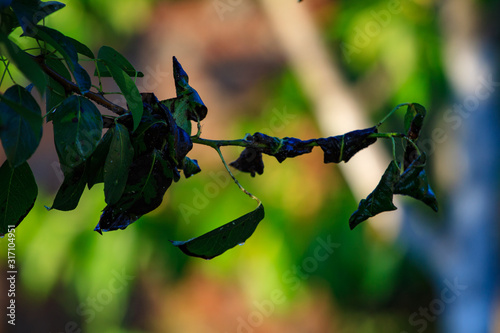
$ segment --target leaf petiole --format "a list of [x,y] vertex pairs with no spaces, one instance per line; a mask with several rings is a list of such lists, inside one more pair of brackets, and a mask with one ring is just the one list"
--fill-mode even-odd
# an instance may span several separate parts
[[235,177],[229,168],[229,167],[226,162],[219,147],[215,147],[215,149],[219,155],[224,166],[229,174],[232,178],[233,180],[240,189],[241,190],[250,197],[258,202],[258,204],[262,204],[261,203],[260,199],[259,199],[245,189],[239,182]]
[[3,80],[6,73],[8,74],[10,78],[14,85],[15,84],[16,84],[9,69],[8,68],[10,64],[10,62],[6,59],[2,58],[1,60],[3,63],[5,67],[4,72],[0,81],[0,83],[3,83]]
[[410,104],[411,103],[402,103],[398,105],[385,116],[376,126],[377,128],[381,126],[392,114],[400,108],[404,106],[406,106]]
[[[418,155],[422,153],[417,145],[411,138],[406,135],[401,133],[394,132],[392,133],[373,133],[368,137],[377,138],[390,138],[394,143],[394,138],[400,138],[404,139],[410,143],[415,149],[416,150]],[[395,154],[395,149],[393,146],[393,154]]]

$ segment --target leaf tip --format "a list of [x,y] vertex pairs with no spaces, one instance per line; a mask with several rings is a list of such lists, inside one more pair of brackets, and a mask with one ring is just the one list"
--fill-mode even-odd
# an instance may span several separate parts
[[352,230],[362,222],[366,219],[360,219],[357,214],[358,211],[357,211],[353,213],[349,219],[349,226],[350,230]]
[[171,242],[173,246],[178,247],[183,243],[185,242],[179,241],[169,240],[169,242]]
[[434,198],[431,200],[430,200],[427,202],[426,203],[433,211],[437,213],[439,210],[438,203],[436,199]]

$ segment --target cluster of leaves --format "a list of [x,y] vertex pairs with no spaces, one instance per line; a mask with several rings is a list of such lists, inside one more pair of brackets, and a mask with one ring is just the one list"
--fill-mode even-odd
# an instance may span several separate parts
[[414,103],[408,105],[407,111],[405,117],[406,143],[403,161],[403,169],[401,169],[401,164],[395,158],[390,163],[373,192],[369,194],[367,198],[360,201],[358,208],[351,216],[349,220],[349,224],[351,229],[367,219],[385,211],[391,211],[397,209],[394,205],[392,201],[394,194],[405,195],[412,197],[424,203],[436,212],[438,211],[438,205],[436,197],[429,184],[425,170],[426,160],[426,153],[420,152],[416,143],[419,137],[420,133],[426,113],[425,108],[418,104]]
[[342,135],[325,138],[315,139],[304,141],[291,137],[286,137],[282,139],[268,136],[262,133],[257,132],[252,136],[247,136],[245,139],[258,147],[247,148],[243,151],[238,159],[229,165],[241,171],[251,173],[252,177],[256,174],[262,174],[264,169],[262,158],[262,153],[275,157],[281,163],[286,159],[309,153],[311,152],[314,146],[320,146],[324,152],[324,163],[340,163],[341,161],[348,162],[356,153],[372,144],[376,142],[377,138],[369,136],[377,132],[377,127],[373,127],[366,129],[353,131]]
[[[38,24],[39,20],[65,6],[55,1],[44,2],[36,0],[14,0],[1,7],[0,36],[1,59],[5,66],[4,78],[10,65],[14,64],[32,83],[26,88],[15,83],[0,96],[0,136],[7,158],[0,170],[0,234],[6,233],[10,226],[18,226],[34,205],[38,191],[35,179],[27,161],[37,149],[42,135],[44,120],[53,123],[54,141],[64,178],[50,209],[68,211],[76,208],[85,187],[92,188],[95,184],[103,183],[106,205],[94,230],[100,233],[125,228],[158,207],[171,184],[180,180],[182,171],[187,178],[201,171],[197,161],[187,156],[194,144],[209,145],[217,151],[224,165],[238,186],[259,204],[255,210],[201,236],[185,241],[171,241],[187,255],[210,259],[243,242],[251,236],[264,216],[264,207],[258,199],[246,191],[233,176],[220,151],[221,146],[228,145],[245,147],[239,158],[230,165],[253,176],[264,173],[262,154],[274,156],[280,163],[286,159],[309,153],[318,145],[323,151],[325,163],[347,162],[358,152],[376,142],[378,137],[391,138],[400,137],[407,141],[402,169],[395,159],[391,162],[377,187],[360,205],[349,221],[351,228],[370,217],[382,212],[396,209],[392,203],[393,194],[409,195],[437,210],[436,199],[429,186],[425,172],[425,155],[420,153],[416,144],[425,115],[425,109],[417,104],[409,104],[405,120],[407,134],[379,133],[378,126],[337,136],[304,141],[289,137],[281,139],[258,132],[239,140],[209,140],[201,138],[201,123],[208,111],[198,93],[189,83],[189,77],[175,57],[172,62],[177,97],[160,101],[151,93],[140,93],[135,81],[144,75],[135,69],[125,57],[109,46],[100,47],[97,58],[88,47],[56,30]],[[126,108],[106,100],[101,81],[102,77],[110,77],[115,81],[126,101]],[[28,53],[8,37],[20,25],[25,38],[33,38],[39,46]],[[92,85],[90,75],[79,63],[83,60],[94,62],[98,86]],[[32,95],[34,86],[45,99],[45,113]],[[102,115],[95,104],[111,110],[116,116]],[[193,121],[197,124],[197,133],[191,137]]]
[[264,169],[262,154],[274,156],[280,163],[286,159],[311,152],[314,146],[320,146],[324,153],[324,163],[334,163],[347,162],[357,153],[361,150],[376,142],[377,137],[391,138],[398,137],[406,138],[406,143],[404,155],[404,167],[402,168],[396,158],[392,160],[374,191],[359,203],[359,208],[350,216],[349,225],[351,229],[367,219],[383,212],[397,209],[392,202],[394,194],[406,195],[421,201],[437,212],[438,208],[436,197],[429,185],[425,169],[426,155],[420,152],[417,143],[426,113],[425,108],[419,104],[413,103],[408,105],[405,117],[405,126],[406,134],[392,133],[386,134],[378,133],[378,126],[350,132],[343,135],[304,141],[294,138],[285,138],[281,139],[256,132],[253,136],[247,136],[246,140],[255,144],[255,147],[246,148],[241,154],[238,159],[230,164],[238,170],[249,173],[253,176],[263,173]]

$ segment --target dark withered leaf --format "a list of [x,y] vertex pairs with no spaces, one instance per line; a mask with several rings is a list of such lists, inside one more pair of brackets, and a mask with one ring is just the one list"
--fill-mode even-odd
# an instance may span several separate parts
[[366,129],[349,132],[343,135],[326,138],[323,138],[316,140],[318,144],[324,152],[324,163],[339,163],[342,161],[347,162],[358,152],[376,142],[377,138],[371,138],[369,134],[378,133],[377,127],[376,126]]
[[296,138],[291,137],[287,137],[280,139],[276,137],[272,137],[262,133],[257,132],[250,136],[246,139],[258,144],[262,144],[263,148],[255,148],[260,152],[268,155],[273,156],[281,163],[287,158],[295,157],[303,154],[310,153],[314,147],[309,145],[311,141],[303,141]]
[[150,212],[155,209],[161,204],[164,195],[172,182],[172,168],[167,162],[161,151],[155,150],[152,152],[135,158],[130,168],[126,186],[120,199],[112,205],[107,205],[104,209],[99,222],[94,230],[100,233],[120,229],[124,229],[143,215]]
[[351,216],[349,220],[349,225],[351,230],[353,229],[362,222],[369,218],[386,211],[390,211],[398,209],[394,205],[392,200],[393,198],[393,192],[395,184],[398,182],[400,174],[400,170],[394,161],[391,161],[377,186],[372,193],[369,194],[367,198],[360,201],[358,208]]
[[175,145],[176,161],[177,161],[176,165],[180,165],[188,153],[192,148],[193,144],[188,133],[181,128],[177,126]]
[[164,120],[167,125],[169,132],[174,133],[177,125],[173,116],[170,109],[165,105],[161,103],[153,93],[144,93],[141,94],[144,107],[145,113],[154,116],[155,118]]
[[428,182],[427,176],[425,171],[426,157],[425,153],[423,153],[415,159],[403,173],[400,179],[394,188],[394,194],[398,194],[410,196],[424,203],[437,212],[438,210],[438,206],[437,199]]
[[[165,157],[169,164],[182,170],[182,163],[184,158],[191,149],[193,145],[189,135],[184,129],[178,126],[168,107],[164,104],[158,101],[154,94],[142,94],[143,101],[146,106],[146,110],[151,113],[154,119],[162,119],[162,125],[159,124],[151,126],[147,131],[145,135],[145,141],[153,140],[157,143],[154,146],[155,149],[162,149]],[[174,180],[178,180],[180,176],[176,169]],[[145,146],[151,146],[146,142],[145,142]],[[163,126],[163,128],[156,128],[159,126]]]
[[404,150],[403,162],[404,170],[407,170],[411,164],[411,163],[417,159],[419,155],[417,150],[416,149],[411,143],[407,142],[406,143]]
[[260,175],[263,174],[264,168],[262,157],[262,153],[254,148],[245,148],[242,152],[239,157],[236,161],[230,163],[230,167],[231,166],[240,171],[250,173],[253,178],[256,173]]
[[421,105],[417,103],[412,103],[408,105],[407,110],[404,121],[405,126],[405,130],[407,134],[412,140],[416,140],[418,138],[423,125],[424,119],[427,112],[425,108]]
[[185,110],[181,111],[188,120],[197,121],[201,121],[206,117],[207,113],[207,108],[201,99],[197,91],[189,85],[189,78],[187,74],[184,70],[181,65],[175,57],[173,57],[173,63],[174,77],[177,97],[180,101],[180,105],[184,105]]
[[[413,103],[408,105],[404,121],[406,134],[415,144],[418,140],[423,124],[427,111],[421,104]],[[408,141],[405,146],[404,155],[404,169],[406,170],[413,161],[418,157],[418,153],[415,147]]]
[[155,149],[159,150],[163,148],[167,139],[169,133],[169,129],[168,124],[157,116],[148,116],[143,118],[139,126],[132,135],[131,139],[136,155],[141,155],[145,153],[150,152]]
[[190,159],[189,157],[185,157],[183,163],[183,171],[186,178],[188,178],[197,173],[201,172],[201,168],[199,166],[198,161],[194,159]]
[[281,139],[280,139],[276,137],[272,137],[262,133],[258,132],[256,132],[251,136],[247,136],[247,140],[258,144],[262,144],[263,148],[259,148],[259,151],[268,155],[274,155],[279,149],[281,145]]
[[317,140],[318,145],[320,146],[324,153],[324,163],[340,163],[341,159],[341,154],[342,140],[343,136],[332,136],[334,137],[322,138]]
[[[168,108],[162,105],[153,94],[142,94],[142,98],[145,112],[140,124],[131,137],[131,141],[134,149],[134,157],[129,172],[125,188],[119,200],[112,204],[105,207],[98,224],[94,230],[99,232],[124,229],[143,215],[155,209],[161,204],[164,195],[174,179],[178,179],[179,175],[178,167],[182,169],[182,164],[185,156],[192,146],[192,142],[186,132],[178,128]],[[128,120],[123,119],[130,131],[131,125]]]
[[296,138],[286,137],[281,140],[281,145],[278,150],[273,156],[281,163],[287,158],[290,158],[309,153],[312,151],[313,147],[308,145],[308,142],[300,140]]

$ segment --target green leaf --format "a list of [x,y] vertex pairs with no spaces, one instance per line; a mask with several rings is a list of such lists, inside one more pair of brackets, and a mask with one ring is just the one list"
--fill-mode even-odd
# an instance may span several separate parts
[[394,187],[399,179],[400,173],[400,169],[393,160],[391,162],[381,178],[381,179],[377,186],[372,193],[369,194],[367,198],[360,201],[358,208],[351,216],[349,220],[349,225],[351,230],[353,229],[362,222],[369,218],[386,211],[390,211],[398,209],[394,205],[392,200]]
[[[101,54],[99,51],[99,59],[103,62],[118,86],[120,90],[123,94],[126,100],[133,119],[133,132],[139,126],[144,110],[143,106],[142,97],[134,81],[130,77],[129,75],[113,62],[113,59],[107,59],[108,53]],[[102,55],[105,58],[101,58]]]
[[90,49],[89,47],[77,40],[68,36],[66,36],[67,40],[73,45],[77,53],[81,54],[91,59],[94,59],[95,57],[93,53]]
[[29,212],[32,208],[35,202],[38,193],[38,189],[32,172],[29,166],[26,162],[13,169],[6,160],[0,169],[0,236],[8,232],[10,226],[18,226],[19,224]]
[[187,99],[186,100],[189,106],[187,115],[189,120],[196,121],[201,121],[206,117],[207,113],[207,108],[201,99],[197,91],[189,85],[189,79],[187,74],[182,67],[175,57],[173,57],[173,62],[174,78],[176,89],[177,98]]
[[71,40],[58,31],[44,26],[37,26],[36,35],[35,37],[43,40],[49,44],[63,56],[79,87],[81,94],[85,94],[90,90],[91,84],[90,77],[83,67],[78,62],[78,54]]
[[[41,117],[33,112],[33,111],[16,102],[11,100],[4,95],[0,95],[0,101],[4,103],[21,116],[27,121],[28,121],[33,131],[37,133],[41,130],[40,126],[41,122]],[[18,86],[22,89],[25,88]]]
[[[116,50],[108,46],[102,46],[97,54],[99,59],[107,60],[123,70],[126,74],[132,77],[142,77],[145,75],[141,72],[137,71],[127,59]],[[96,71],[95,69],[94,76],[107,77],[111,77],[113,76],[111,72],[103,63],[97,62]]]
[[242,216],[237,219],[211,231],[201,236],[185,241],[171,241],[174,245],[187,255],[207,259],[211,259],[221,254],[237,245],[241,245],[252,235],[259,223],[264,217],[264,208],[261,203],[255,210]]
[[412,103],[408,105],[404,120],[405,130],[408,136],[412,139],[417,139],[423,124],[424,119],[426,115],[426,109],[421,105],[416,103]]
[[134,151],[131,144],[128,130],[125,126],[117,122],[115,126],[111,129],[112,133],[112,139],[108,155],[105,162],[104,169],[104,190],[106,203],[110,205],[116,203],[122,195],[127,182],[129,169],[134,155]]
[[71,80],[71,74],[67,67],[64,65],[63,61],[58,58],[55,56],[47,56],[45,59],[45,64],[53,70],[58,74],[68,80]]
[[73,167],[83,162],[91,155],[98,143],[102,135],[103,123],[101,115],[99,111],[94,104],[85,98],[80,96],[72,95],[63,101],[56,109],[53,116],[54,136],[55,144],[61,165],[68,167]]
[[105,134],[101,139],[95,150],[87,161],[89,167],[89,171],[87,179],[88,188],[91,189],[95,184],[104,182],[104,167],[110,148],[113,136],[111,131],[108,130]]
[[66,99],[66,92],[63,86],[56,81],[49,77],[49,81],[48,88],[46,94],[46,107],[47,113],[46,118],[46,122],[52,122],[55,109],[58,105]]
[[438,211],[438,206],[437,199],[428,182],[427,176],[424,168],[426,163],[426,156],[423,152],[418,158],[413,161],[401,176],[399,182],[395,185],[394,194],[398,194],[410,196],[424,203],[436,212]]
[[42,135],[42,122],[41,111],[36,101],[26,89],[18,85],[15,85],[7,89],[4,95],[0,97],[0,120],[3,128],[0,132],[0,138],[8,159],[12,166],[16,167],[24,163],[36,150],[40,142]]
[[[66,99],[66,92],[63,86],[53,79],[47,76],[48,78],[48,88],[46,91],[46,111],[48,114],[46,118],[46,122],[52,121],[53,117],[53,109]],[[46,60],[46,65],[55,71],[60,75],[66,79],[71,81],[71,75],[61,60],[49,56]]]
[[0,33],[0,47],[2,54],[8,55],[9,60],[11,60],[26,78],[32,82],[36,87],[38,91],[42,94],[45,92],[45,88],[47,84],[47,80],[45,75],[36,62],[24,51],[19,48],[19,46],[12,41],[5,35]]
[[189,114],[190,110],[189,99],[180,97],[182,98],[173,98],[161,101],[161,103],[167,107],[170,111],[177,125],[189,134],[191,134],[192,128],[191,120],[189,118]]
[[145,214],[155,209],[161,204],[164,195],[166,191],[172,183],[172,171],[163,156],[162,152],[155,150],[148,154],[141,155],[134,159],[130,169],[125,189],[120,199],[115,204],[106,206],[104,209],[99,222],[94,230],[100,233],[120,229],[124,229]]
[[63,211],[69,211],[76,208],[83,193],[87,181],[88,169],[87,163],[81,163],[81,164],[64,172],[65,175],[64,180],[59,189],[54,200],[52,207],[48,208],[48,210],[55,209]]
[[6,36],[10,35],[11,32],[20,25],[18,20],[14,12],[11,7],[6,7],[8,8],[0,8],[1,9],[0,14],[0,33],[5,35]]
[[35,25],[44,18],[65,6],[65,4],[55,1],[46,1],[48,2],[25,0],[16,0],[11,3],[11,6],[18,19],[19,22],[23,30],[26,35],[31,36],[35,33],[37,28]]

